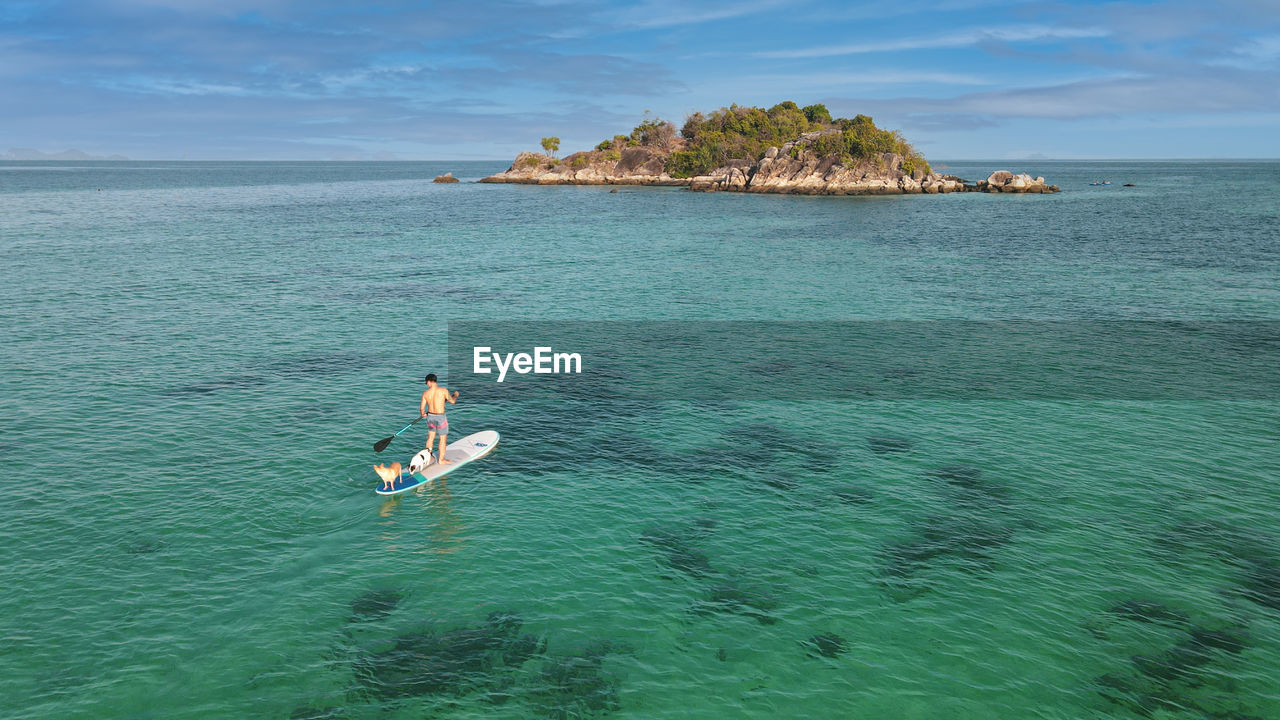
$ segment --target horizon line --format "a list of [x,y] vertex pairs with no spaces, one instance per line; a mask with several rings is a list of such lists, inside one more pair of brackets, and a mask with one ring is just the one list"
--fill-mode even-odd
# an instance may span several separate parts
[[[428,162],[445,163],[468,162],[510,162],[510,158],[482,158],[452,159],[421,158],[417,159],[333,159],[299,158],[143,158],[111,159],[61,159],[53,158],[31,159],[10,159],[0,158],[0,162],[11,163],[122,163],[145,162],[187,163],[210,162],[263,162],[368,163],[417,163]],[[929,163],[990,162],[1128,162],[1135,161],[1158,162],[1197,161],[1244,161],[1261,162],[1280,161],[1280,157],[1208,156],[1165,156],[1161,157],[1048,157],[1026,158],[993,158],[971,157],[930,159]]]

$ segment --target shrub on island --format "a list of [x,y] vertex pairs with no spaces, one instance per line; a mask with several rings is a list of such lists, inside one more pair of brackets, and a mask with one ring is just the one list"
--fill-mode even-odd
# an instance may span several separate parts
[[[838,154],[845,163],[874,159],[885,153],[895,153],[903,158],[905,171],[921,168],[927,173],[931,170],[923,157],[896,131],[879,129],[870,116],[858,115],[853,118],[833,118],[821,103],[800,108],[793,102],[785,101],[767,109],[731,105],[708,114],[696,113],[689,116],[681,131],[685,147],[670,154],[666,170],[674,177],[688,177],[704,174],[733,160],[760,160],[768,149],[796,140],[807,133],[819,133],[807,145],[818,156]],[[793,153],[799,155],[799,148],[793,148]]]
[[804,139],[804,144],[791,147],[789,154],[797,159],[806,149],[821,157],[837,155],[841,164],[850,165],[860,161],[876,160],[887,152],[902,157],[902,169],[910,175],[919,169],[925,174],[932,172],[926,160],[896,131],[880,129],[869,116],[859,114],[852,118],[833,118],[825,104],[813,104],[801,108],[793,101],[784,101],[768,109],[734,104],[706,114],[697,111],[689,116],[677,134],[675,124],[657,117],[647,117],[627,135],[616,135],[597,144],[589,161],[617,161],[618,153],[629,147],[644,147],[666,155],[664,170],[674,178],[686,178],[705,174],[734,160],[759,161],[769,148]]

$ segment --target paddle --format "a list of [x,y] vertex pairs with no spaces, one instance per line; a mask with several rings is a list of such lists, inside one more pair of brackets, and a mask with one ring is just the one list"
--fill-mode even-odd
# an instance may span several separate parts
[[387,448],[392,441],[400,434],[401,434],[410,428],[424,418],[420,417],[409,424],[393,435],[382,439],[375,443],[373,447],[376,453],[380,453]]

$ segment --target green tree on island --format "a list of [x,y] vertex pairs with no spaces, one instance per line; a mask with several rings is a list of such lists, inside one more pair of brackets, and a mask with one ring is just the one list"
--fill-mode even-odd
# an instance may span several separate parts
[[[812,104],[802,108],[792,101],[783,101],[769,108],[733,105],[707,113],[695,112],[689,115],[681,128],[646,111],[643,120],[627,135],[620,134],[600,142],[585,160],[575,159],[582,166],[599,160],[616,162],[627,148],[646,147],[663,157],[665,170],[677,179],[705,174],[734,160],[760,161],[769,148],[793,143],[789,151],[793,159],[808,151],[821,158],[835,156],[838,164],[878,163],[888,154],[899,155],[901,169],[908,174],[932,172],[927,161],[898,131],[879,128],[869,116],[859,114],[851,118],[833,117],[825,104]],[[543,147],[549,151],[559,148],[559,138],[542,138]],[[539,161],[530,158],[526,161],[532,167]]]
[[545,137],[541,139],[541,147],[553,156],[560,146],[560,138],[556,137]]
[[799,139],[803,133],[822,133],[808,142],[808,147],[819,156],[836,154],[842,163],[872,160],[884,153],[896,153],[903,158],[902,169],[909,173],[917,169],[929,172],[928,163],[897,131],[879,129],[868,115],[858,115],[853,118],[833,118],[825,106],[818,103],[801,109],[795,102],[785,101],[767,109],[734,105],[707,114],[694,113],[688,117],[681,131],[684,147],[670,154],[666,161],[666,170],[674,177],[688,177],[703,174],[734,159],[758,161],[768,149]]

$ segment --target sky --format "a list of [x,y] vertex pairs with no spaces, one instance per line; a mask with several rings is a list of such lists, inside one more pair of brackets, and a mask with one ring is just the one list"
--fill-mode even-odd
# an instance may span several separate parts
[[76,0],[72,2],[0,0],[0,152],[11,147],[121,154],[137,159],[452,159],[509,159],[551,134],[562,138],[562,151],[584,149],[634,126],[645,112],[680,123],[687,114],[733,104],[769,106],[783,100],[826,104],[835,116],[871,115],[881,127],[897,128],[930,159],[1280,157],[1280,0],[1178,0],[1135,2],[954,0],[853,2],[710,0],[451,2],[288,0]]

